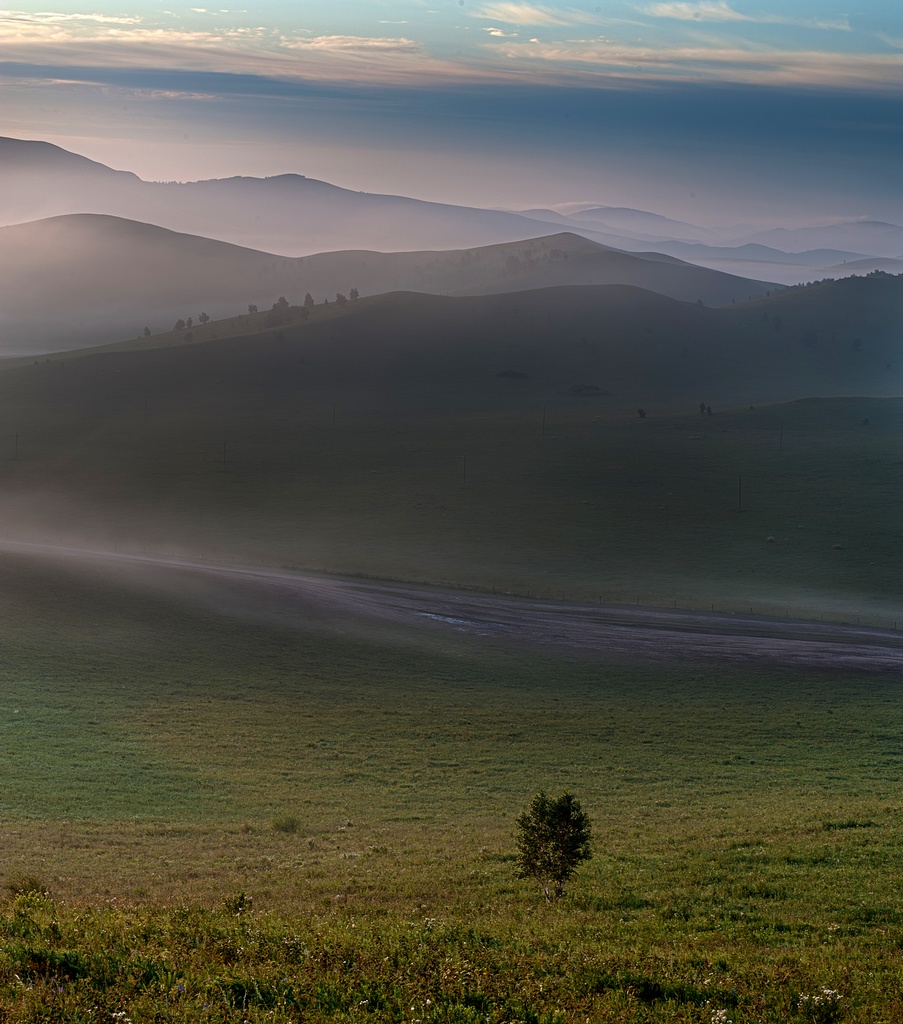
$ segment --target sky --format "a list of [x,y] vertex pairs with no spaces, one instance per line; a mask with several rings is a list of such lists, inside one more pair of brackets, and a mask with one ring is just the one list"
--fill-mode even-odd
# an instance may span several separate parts
[[641,208],[704,224],[793,224],[856,217],[903,222],[903,5],[894,0],[789,0],[599,0],[537,3],[500,0],[334,0],[330,4],[282,0],[225,8],[159,6],[127,0],[40,0],[0,11],[0,134],[47,141],[155,181],[296,172],[362,191],[402,194],[444,202],[515,208],[586,202]]

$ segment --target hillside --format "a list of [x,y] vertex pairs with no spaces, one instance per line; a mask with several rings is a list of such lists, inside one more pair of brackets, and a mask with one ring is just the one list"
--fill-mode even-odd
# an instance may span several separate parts
[[[0,506],[8,536],[282,565],[591,599],[718,602],[720,608],[823,609],[888,616],[900,589],[898,518],[900,399],[852,396],[901,393],[898,332],[902,280],[876,277],[794,291],[740,307],[709,309],[629,287],[571,287],[472,298],[396,293],[314,308],[307,317],[266,329],[264,313],[151,339],[157,348],[69,354],[0,371]],[[859,307],[872,319],[853,325],[835,311]],[[803,396],[841,396],[778,407],[764,404]],[[737,516],[737,478],[743,476],[743,516]]]
[[544,224],[522,215],[349,190],[299,174],[284,174],[266,178],[236,177],[193,182],[147,182],[130,173],[120,172],[48,144],[0,137],[0,224],[11,224],[77,213],[90,213],[114,216],[293,256],[354,248],[394,251],[471,247],[534,237],[548,230]]
[[397,253],[341,252],[291,259],[115,217],[84,214],[54,218],[0,229],[0,313],[5,317],[4,352],[42,352],[123,338],[149,325],[154,334],[203,311],[215,318],[243,311],[250,302],[268,308],[281,294],[299,303],[309,291],[318,302],[355,288],[363,295],[402,290],[446,294],[483,294],[564,285],[630,284],[676,298],[718,305],[766,293],[767,285],[699,268],[659,254],[631,254],[610,250],[571,233],[462,251]]
[[[856,258],[899,258],[903,252],[903,227],[881,222],[851,221],[796,229],[791,226],[764,231],[746,225],[705,228],[645,211],[579,203],[548,209],[513,211],[468,207],[346,189],[293,172],[265,178],[237,177],[190,182],[148,182],[127,171],[118,171],[46,143],[0,137],[0,226],[72,214],[90,213],[124,218],[288,257],[345,251],[409,252],[466,249],[534,238],[553,232],[571,232],[608,247],[635,253],[648,250],[665,253],[730,275],[789,284],[855,272],[842,264]],[[650,286],[637,278],[632,284]],[[401,281],[395,287],[413,287]]]

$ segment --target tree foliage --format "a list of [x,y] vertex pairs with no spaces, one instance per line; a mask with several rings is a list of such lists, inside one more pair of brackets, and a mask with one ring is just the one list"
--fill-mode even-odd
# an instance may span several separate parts
[[529,808],[517,818],[518,878],[536,878],[540,883],[547,902],[554,902],[563,894],[564,886],[581,862],[591,857],[591,827],[589,819],[574,795],[566,791],[554,800],[540,790],[534,797]]

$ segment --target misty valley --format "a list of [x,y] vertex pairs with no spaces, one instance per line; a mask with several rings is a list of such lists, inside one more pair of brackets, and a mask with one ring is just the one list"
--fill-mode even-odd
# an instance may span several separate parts
[[[903,907],[900,902],[903,621],[903,226],[861,219],[772,228],[702,226],[637,209],[589,204],[517,210],[479,209],[348,190],[299,174],[153,183],[46,143],[1,138],[0,155],[0,743],[3,906],[0,910],[0,1018],[11,1021],[397,1021],[460,1024],[876,1022],[903,1016]],[[591,854],[548,902],[515,842],[515,822],[536,792],[576,794],[592,825]]]

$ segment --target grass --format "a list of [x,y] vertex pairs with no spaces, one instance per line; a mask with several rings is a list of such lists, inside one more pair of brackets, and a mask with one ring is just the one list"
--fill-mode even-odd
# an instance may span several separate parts
[[[162,584],[159,574],[122,576],[7,556],[3,563],[2,705],[0,709],[3,874],[11,895],[0,917],[0,1004],[8,1020],[134,1020],[707,1021],[722,1008],[734,1022],[804,1020],[799,996],[837,989],[844,1021],[894,1021],[901,1009],[900,740],[903,730],[896,679],[711,667],[662,668],[532,655],[424,632],[355,635],[331,623],[269,621],[254,608],[238,609],[208,587],[202,595]],[[549,909],[534,884],[514,878],[514,818],[537,788],[575,791],[593,820],[597,847],[559,907]]]
[[[665,666],[519,651],[454,633],[305,614],[281,595],[163,569],[5,553],[0,561],[0,880],[0,1020],[25,1021],[406,1021],[412,1024],[682,1022],[896,1022],[903,1008],[899,679],[749,667]],[[598,407],[520,379],[502,377],[474,348],[450,378],[440,362],[367,380],[367,365],[348,376],[343,346],[262,334],[261,339],[86,357],[0,373],[2,529],[11,537],[420,580],[546,596],[862,619],[889,626],[900,614],[900,399],[839,399],[679,416],[601,415]],[[513,822],[536,790],[575,792],[593,820],[597,846],[559,906],[548,908],[535,885],[515,878]]]
[[[872,394],[893,394],[900,281],[886,275],[786,291],[769,299],[713,311],[632,289],[564,289],[462,300],[399,294],[316,308],[308,321],[265,331],[262,314],[205,326],[190,345],[179,336],[151,339],[155,347],[77,355],[0,371],[0,490],[5,534],[92,546],[154,551],[547,596],[868,621],[885,627],[902,620],[899,444],[903,406],[900,398],[834,398],[759,405],[786,395],[844,393],[856,383]],[[613,393],[591,399],[571,393],[588,383]],[[701,398],[715,407],[712,417],[697,414]]]
[[210,395],[203,392],[204,361],[212,354],[195,352],[165,399],[135,393],[148,367],[87,359],[68,368],[32,367],[0,375],[0,433],[9,448],[0,469],[7,535],[56,539],[82,546],[183,553],[215,560],[284,565],[588,601],[601,600],[861,620],[887,626],[903,618],[898,583],[901,573],[899,435],[903,404],[897,399],[835,399],[683,417],[602,417],[573,403],[483,415],[431,416],[408,409],[390,417],[326,404],[305,391],[271,392],[234,369]]

